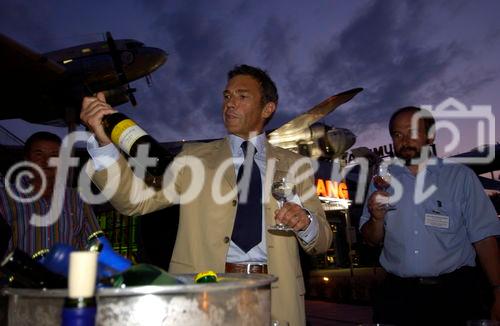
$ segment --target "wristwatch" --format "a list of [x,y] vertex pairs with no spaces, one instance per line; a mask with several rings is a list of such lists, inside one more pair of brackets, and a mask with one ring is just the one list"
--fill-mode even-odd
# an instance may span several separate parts
[[312,217],[308,210],[307,211],[304,207],[303,209],[304,211],[309,220],[309,223],[307,227],[309,226],[312,221]]

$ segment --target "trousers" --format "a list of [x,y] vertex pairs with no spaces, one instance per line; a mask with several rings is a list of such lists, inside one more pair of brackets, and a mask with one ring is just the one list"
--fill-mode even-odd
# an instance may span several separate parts
[[452,272],[435,277],[421,277],[403,278],[389,273],[375,294],[373,319],[375,323],[380,323],[396,325],[465,325],[467,320],[480,319],[485,318],[481,305],[479,285],[479,272],[475,267],[465,266]]

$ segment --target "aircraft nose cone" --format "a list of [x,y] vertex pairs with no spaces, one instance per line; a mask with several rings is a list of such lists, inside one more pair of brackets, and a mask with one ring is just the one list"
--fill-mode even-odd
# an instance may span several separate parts
[[141,47],[134,50],[133,58],[130,64],[124,65],[123,69],[129,82],[140,78],[150,74],[157,69],[167,61],[167,54],[162,49],[150,47]]
[[167,61],[167,53],[161,49],[157,48],[148,48],[148,53],[147,51],[146,59],[150,64],[150,72],[154,71],[162,65]]

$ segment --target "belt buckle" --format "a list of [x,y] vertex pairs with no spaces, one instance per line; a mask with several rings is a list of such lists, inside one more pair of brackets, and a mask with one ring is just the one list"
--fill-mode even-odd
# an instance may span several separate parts
[[262,266],[265,264],[259,263],[250,263],[246,265],[246,272],[247,274],[251,274],[252,273],[251,271],[253,266],[257,266],[261,268],[262,270]]

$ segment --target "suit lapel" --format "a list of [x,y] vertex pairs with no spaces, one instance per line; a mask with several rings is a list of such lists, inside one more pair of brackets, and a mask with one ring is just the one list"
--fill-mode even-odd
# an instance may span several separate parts
[[[224,169],[222,180],[225,185],[230,189],[236,185],[236,176],[234,170],[234,165],[232,161],[232,153],[230,148],[229,141],[228,137],[226,137],[217,143],[214,149],[210,158],[206,163],[208,168],[215,172],[219,170],[223,164],[225,164]],[[221,188],[224,189],[224,187]]]

